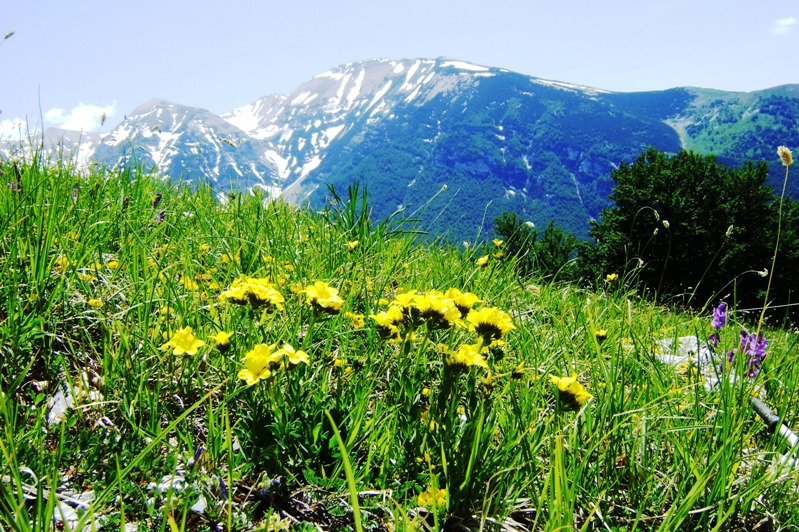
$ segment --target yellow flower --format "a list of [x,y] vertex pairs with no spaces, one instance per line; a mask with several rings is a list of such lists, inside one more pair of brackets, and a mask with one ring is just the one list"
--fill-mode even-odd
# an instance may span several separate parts
[[456,288],[450,288],[445,292],[444,296],[452,300],[460,312],[462,316],[466,316],[473,306],[478,303],[483,302],[476,295],[470,292],[464,293]]
[[55,261],[55,267],[57,271],[63,271],[67,269],[71,264],[68,258],[63,256],[59,256]]
[[365,315],[351,312],[347,312],[343,314],[347,318],[351,320],[351,325],[353,329],[360,329],[364,327],[365,323]]
[[273,284],[262,278],[252,278],[246,275],[242,275],[232,283],[229,289],[222,292],[219,297],[221,301],[232,301],[234,304],[243,305],[249,304],[252,308],[259,308],[266,305],[268,311],[274,307],[279,310],[283,309],[282,305],[285,301],[283,297]]
[[445,329],[455,325],[462,324],[461,317],[461,312],[452,299],[446,298],[439,292],[435,291],[431,291],[425,294],[414,296],[412,305],[418,312],[418,317],[426,323],[429,330]]
[[220,257],[220,259],[221,263],[225,264],[230,263],[238,263],[240,262],[238,256],[228,253],[223,253]]
[[557,388],[559,393],[559,399],[561,403],[572,409],[577,409],[594,396],[588,393],[577,379],[576,373],[568,377],[558,377],[550,374],[549,379]]
[[611,283],[618,281],[619,277],[617,273],[611,273],[606,275],[605,280],[606,282]]
[[476,261],[477,266],[482,267],[486,265],[488,263],[489,257],[488,255],[485,255],[481,257]]
[[180,284],[187,290],[191,291],[195,291],[199,289],[199,284],[195,280],[191,278],[186,276],[182,276],[179,281],[179,285]]
[[448,497],[447,488],[441,488],[437,489],[433,486],[429,486],[426,490],[419,495],[417,501],[420,506],[429,507],[445,507],[447,503]]
[[358,247],[359,243],[358,239],[353,241],[350,241],[346,243],[346,245],[351,251]]
[[600,329],[596,331],[595,331],[594,335],[598,343],[602,343],[606,340],[608,335],[606,330],[604,329]]
[[245,367],[238,372],[238,378],[246,381],[247,385],[252,385],[263,379],[268,379],[271,375],[273,370],[278,368],[281,362],[282,354],[274,351],[276,344],[269,345],[265,344],[257,344],[252,350],[246,353],[244,360]]
[[397,305],[391,305],[386,311],[375,314],[371,314],[369,317],[375,322],[379,335],[384,338],[397,338],[400,334],[399,326],[403,320],[403,315],[402,308]]
[[502,246],[504,242],[502,239],[498,239],[496,238],[492,241],[495,247],[502,247]]
[[302,350],[295,350],[289,343],[284,343],[283,347],[279,350],[275,352],[275,355],[285,356],[291,366],[302,363],[309,364],[309,357],[307,353]]
[[338,295],[338,290],[321,281],[316,281],[313,285],[305,289],[306,298],[306,302],[312,306],[316,310],[334,314],[339,312],[345,301]]
[[453,366],[459,369],[465,369],[471,366],[479,366],[489,370],[487,362],[481,352],[486,350],[485,348],[481,349],[480,345],[476,344],[461,344],[457,352],[451,350],[445,361],[448,365]]
[[78,273],[78,278],[82,281],[86,283],[92,283],[96,278],[95,276],[90,274],[84,273]]
[[217,334],[212,337],[215,348],[221,352],[225,352],[229,350],[231,346],[231,341],[230,339],[233,334],[232,332],[219,331]]
[[467,315],[466,320],[471,324],[470,329],[482,337],[485,345],[490,345],[493,341],[498,340],[504,335],[515,328],[509,315],[503,311],[495,307],[488,307],[477,310],[472,309]]
[[397,293],[395,297],[395,302],[404,307],[412,307],[414,299],[418,291],[411,289],[409,291]]
[[92,298],[87,301],[88,305],[95,308],[99,308],[103,307],[104,303],[103,301],[95,298]]
[[193,333],[191,327],[186,327],[172,334],[169,341],[163,344],[160,348],[163,352],[171,349],[174,355],[194,355],[198,353],[199,348],[205,345],[205,342],[196,338]]
[[285,301],[283,297],[273,284],[262,278],[254,278],[249,280],[247,288],[250,305],[254,308],[260,308],[261,306],[274,307],[280,310],[284,309],[281,304]]
[[782,163],[785,167],[789,167],[793,164],[792,154],[791,150],[785,146],[779,146],[777,149],[778,154],[782,161]]
[[115,270],[119,269],[120,265],[119,261],[117,260],[109,260],[106,264],[107,268],[111,270]]

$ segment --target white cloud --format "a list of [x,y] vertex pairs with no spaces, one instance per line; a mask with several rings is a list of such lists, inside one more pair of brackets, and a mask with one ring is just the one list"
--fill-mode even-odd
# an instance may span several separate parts
[[799,20],[795,17],[785,17],[787,18],[778,19],[772,26],[769,31],[774,34],[778,35],[782,35],[787,34],[793,31],[795,26]]
[[25,122],[18,118],[8,119],[0,120],[0,140],[18,140],[25,137],[28,132],[28,128]]
[[105,106],[100,106],[81,103],[74,107],[66,114],[62,108],[53,108],[47,111],[44,115],[45,121],[63,129],[77,131],[95,131],[99,130],[104,120],[114,115],[116,106],[116,102]]

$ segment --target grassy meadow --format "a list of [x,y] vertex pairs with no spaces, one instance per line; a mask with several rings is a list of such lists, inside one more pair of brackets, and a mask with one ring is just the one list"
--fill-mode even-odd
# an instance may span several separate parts
[[[688,314],[646,303],[610,271],[588,289],[547,279],[519,279],[500,241],[469,245],[417,242],[412,220],[369,220],[368,197],[355,190],[320,213],[240,193],[219,202],[207,187],[193,190],[138,171],[94,170],[78,173],[65,164],[34,159],[0,164],[0,528],[10,530],[571,530],[789,530],[799,528],[799,498],[795,468],[780,462],[790,447],[781,437],[771,434],[750,407],[750,397],[761,396],[790,426],[799,411],[796,331],[764,327],[768,345],[760,370],[751,373],[739,331],[753,331],[758,313],[742,314],[730,299],[725,326],[712,327],[711,312]],[[704,367],[693,359],[669,365],[663,341],[692,336],[705,345],[711,332],[720,335]]]

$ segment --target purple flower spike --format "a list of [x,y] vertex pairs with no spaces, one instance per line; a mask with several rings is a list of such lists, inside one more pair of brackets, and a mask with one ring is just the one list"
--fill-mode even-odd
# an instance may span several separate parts
[[[748,333],[746,330],[741,330],[740,334],[741,338],[741,342],[739,352],[746,356],[746,362],[747,370],[744,374],[752,378],[758,375],[761,366],[766,357],[766,350],[768,346],[768,342],[763,334]],[[732,363],[732,358],[729,359]]]
[[727,303],[722,303],[714,309],[712,323],[712,327],[717,330],[723,328],[726,322],[726,317]]

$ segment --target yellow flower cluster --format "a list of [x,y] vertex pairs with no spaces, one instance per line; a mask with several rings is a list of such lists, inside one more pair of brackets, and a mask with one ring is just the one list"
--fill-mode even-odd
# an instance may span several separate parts
[[242,275],[233,282],[229,288],[221,293],[219,297],[220,301],[229,301],[238,305],[249,305],[254,309],[264,307],[268,310],[278,309],[283,310],[283,304],[285,300],[274,284],[263,278],[254,278],[244,275]]
[[321,281],[317,281],[313,284],[302,291],[306,296],[306,302],[316,311],[331,314],[337,314],[344,304],[344,300],[340,297],[337,289],[328,285],[327,283]]
[[439,488],[437,489],[433,486],[429,486],[426,490],[419,495],[417,501],[420,506],[429,507],[435,507],[442,508],[446,506],[448,499],[448,493],[446,488]]
[[445,362],[456,369],[464,370],[471,366],[477,366],[489,369],[488,364],[483,354],[488,352],[488,346],[483,347],[481,344],[461,344],[457,351],[449,350]]
[[397,339],[406,335],[422,325],[426,326],[428,330],[436,330],[449,328],[453,326],[464,326],[463,318],[480,299],[472,293],[464,293],[457,289],[451,288],[445,292],[434,290],[423,293],[411,290],[397,294],[394,300],[390,302],[386,311],[370,315],[378,327],[378,332],[384,337]]
[[304,351],[296,349],[286,343],[280,349],[276,349],[277,344],[258,344],[245,355],[244,362],[245,367],[239,371],[238,378],[246,381],[247,385],[253,385],[259,381],[270,378],[277,369],[295,366],[301,363],[309,364],[309,357]]

